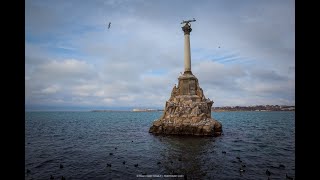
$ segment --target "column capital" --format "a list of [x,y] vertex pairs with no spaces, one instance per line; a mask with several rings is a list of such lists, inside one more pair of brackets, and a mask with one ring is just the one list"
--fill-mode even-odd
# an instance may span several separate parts
[[192,32],[191,24],[190,23],[186,23],[182,28],[183,32],[184,30],[184,35],[190,35],[191,30]]

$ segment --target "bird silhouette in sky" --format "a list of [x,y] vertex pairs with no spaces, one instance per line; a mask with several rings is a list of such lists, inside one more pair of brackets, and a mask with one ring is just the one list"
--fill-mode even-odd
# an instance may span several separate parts
[[111,26],[111,22],[109,22],[108,27],[109,30]]

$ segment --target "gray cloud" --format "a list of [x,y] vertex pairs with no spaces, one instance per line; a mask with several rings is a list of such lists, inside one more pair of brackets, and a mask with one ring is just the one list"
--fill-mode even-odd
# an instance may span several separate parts
[[[170,95],[171,90],[183,68],[183,34],[179,23],[184,19],[196,17],[197,21],[192,24],[191,43],[192,67],[193,73],[197,76],[206,96],[214,100],[216,105],[287,104],[294,104],[295,83],[294,62],[295,43],[294,34],[294,3],[290,1],[247,1],[237,2],[215,1],[205,1],[197,4],[192,1],[177,1],[171,2],[151,1],[67,1],[44,2],[40,1],[26,1],[26,104],[50,105],[119,106],[155,106],[162,107]],[[113,23],[108,31],[106,25],[109,20]]]

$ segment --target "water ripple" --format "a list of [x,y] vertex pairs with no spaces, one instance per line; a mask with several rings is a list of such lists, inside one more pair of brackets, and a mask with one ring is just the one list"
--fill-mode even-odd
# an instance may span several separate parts
[[[267,179],[265,172],[268,168],[272,173],[272,179],[285,179],[285,173],[295,176],[295,125],[294,112],[230,112],[212,113],[213,117],[223,123],[223,135],[219,137],[165,136],[155,136],[147,132],[153,121],[161,116],[163,112],[25,112],[25,118],[26,124],[25,167],[32,172],[26,175],[26,179],[49,179],[50,175],[57,177],[63,176],[69,179],[137,179],[137,174],[160,175],[171,175],[175,174],[186,175],[188,179]],[[61,162],[65,168],[58,168]],[[240,167],[246,170],[240,173]],[[281,163],[286,168],[279,168]]]

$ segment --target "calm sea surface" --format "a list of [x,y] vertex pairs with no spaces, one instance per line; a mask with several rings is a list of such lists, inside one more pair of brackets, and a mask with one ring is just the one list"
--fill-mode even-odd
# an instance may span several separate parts
[[[190,137],[168,136],[156,136],[148,133],[149,128],[154,120],[159,118],[163,112],[25,112],[25,169],[31,171],[25,175],[26,179],[50,179],[51,175],[58,179],[63,176],[68,179],[151,179],[146,177],[153,175],[152,179],[162,179],[155,176],[161,176],[165,179],[173,179],[168,176],[175,177],[174,179],[236,179],[264,180],[268,179],[266,172],[267,168],[271,172],[270,179],[286,179],[286,173],[290,176],[295,177],[295,112],[213,112],[212,116],[223,124],[223,135],[219,137]],[[238,171],[241,166],[244,172]],[[64,168],[59,168],[61,163]],[[111,167],[106,166],[111,163]]]

